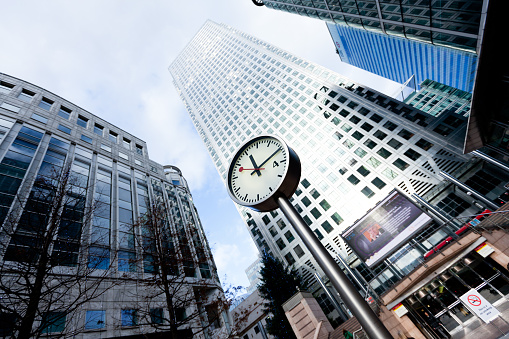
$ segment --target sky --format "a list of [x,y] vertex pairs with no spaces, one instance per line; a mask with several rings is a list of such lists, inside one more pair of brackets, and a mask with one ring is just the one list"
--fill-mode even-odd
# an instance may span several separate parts
[[138,137],[146,141],[150,158],[158,163],[175,165],[181,169],[189,185],[212,251],[223,285],[248,286],[245,270],[257,258],[258,252],[245,226],[227,192],[173,85],[168,67],[207,20],[224,23],[259,38],[307,60],[317,63],[365,85],[389,95],[397,93],[398,84],[341,62],[336,53],[325,23],[319,20],[254,6],[251,0],[164,0],[88,0],[84,1],[52,0],[27,0],[11,1],[3,0],[1,5],[2,17],[0,21],[0,72],[25,80],[50,91]]

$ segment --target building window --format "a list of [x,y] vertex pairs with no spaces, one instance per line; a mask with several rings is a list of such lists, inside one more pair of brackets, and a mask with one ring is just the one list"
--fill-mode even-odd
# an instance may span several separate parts
[[375,123],[379,123],[382,119],[383,121],[383,119],[384,118],[379,115],[374,113],[369,119],[375,122]]
[[366,151],[359,147],[354,151],[355,154],[361,158],[363,158],[367,153]]
[[290,232],[292,231],[288,231],[284,234],[288,242],[289,243],[290,243],[295,239],[292,233]]
[[163,310],[162,308],[159,308],[155,309],[150,309],[150,313],[151,323],[154,324],[162,324],[164,319],[163,316]]
[[362,176],[366,177],[370,172],[365,166],[361,166],[357,169],[357,173],[358,171]]
[[360,191],[368,198],[372,198],[371,197],[376,194],[370,189],[371,188],[365,187]]
[[381,131],[382,130],[377,130],[377,131],[373,133],[373,136],[379,139],[380,140],[386,139],[384,138],[387,137],[387,134]]
[[343,136],[341,133],[337,132],[336,131],[333,135],[333,138],[339,141]]
[[63,125],[59,125],[58,127],[58,131],[59,130],[67,134],[71,134],[71,129]]
[[276,240],[276,243],[277,245],[280,250],[283,250],[286,246],[284,242],[281,238],[280,238]]
[[389,168],[387,168],[381,173],[383,174],[388,178],[391,180],[397,177],[398,175],[397,173]]
[[279,227],[281,230],[285,228],[286,226],[285,222],[281,219],[279,219],[276,223]]
[[356,185],[361,181],[358,178],[353,175],[350,175],[347,179],[348,181],[354,185]]
[[82,134],[81,136],[81,140],[85,141],[86,142],[91,144],[92,142],[92,138],[91,138],[87,136]]
[[382,126],[384,127],[390,131],[394,131],[394,130],[397,126],[397,125],[390,121],[388,121]]
[[35,113],[33,113],[31,117],[31,118],[44,124],[46,124],[48,120],[49,119],[45,117]]
[[107,152],[111,152],[112,150],[110,146],[103,144],[101,144],[101,149],[107,151]]
[[319,203],[322,208],[326,211],[331,207],[329,203],[324,199]]
[[104,130],[103,126],[96,124],[94,126],[94,133],[99,135],[102,136],[103,136],[103,130]]
[[426,140],[421,138],[420,140],[415,143],[416,146],[426,151],[430,149],[430,148],[434,146],[434,144]]
[[72,111],[69,109],[63,106],[60,106],[58,113],[59,116],[68,120]]
[[322,240],[324,237],[321,232],[317,229],[314,230],[314,231],[319,240]]
[[0,81],[0,93],[8,94],[15,86],[12,84],[2,81]]
[[410,165],[401,159],[399,158],[393,162],[393,166],[394,165],[398,168],[403,171],[410,166]]
[[406,156],[411,159],[415,161],[416,160],[419,158],[420,158],[421,154],[418,152],[412,149],[408,149],[404,154]]
[[266,215],[265,214],[262,218],[262,219],[265,224],[266,225],[270,223],[270,218]]
[[311,201],[309,200],[310,199],[304,196],[301,200],[303,204],[307,207],[311,204]]
[[396,150],[400,148],[402,145],[402,143],[393,138],[388,142],[387,143],[387,144]]
[[88,119],[80,115],[79,115],[77,119],[77,124],[82,127],[87,129]]
[[368,132],[372,130],[373,128],[373,126],[372,125],[368,123],[363,123],[365,124],[361,125],[361,128]]
[[376,168],[382,163],[379,160],[374,157],[371,157],[367,159],[366,162],[374,168]]
[[360,118],[354,115],[348,120],[355,124],[359,123],[361,120]]
[[137,310],[131,309],[124,309],[126,310],[121,310],[121,326],[124,327],[132,326],[136,326],[138,322],[137,317]]
[[298,245],[293,248],[295,249],[293,249],[298,258],[301,258],[305,253],[302,249],[300,245]]
[[7,110],[17,113],[19,112],[21,108],[19,107],[6,102],[5,102],[1,104],[0,107]]
[[293,265],[295,262],[295,260],[291,253],[290,252],[288,253],[284,256],[286,260],[288,263],[288,265]]
[[117,143],[117,141],[118,135],[115,133],[111,131],[109,133],[109,140],[115,143]]
[[310,212],[313,216],[316,220],[317,219],[321,216],[321,212],[319,212],[317,208],[313,208]]
[[343,219],[336,211],[331,217],[334,222],[338,225],[342,223],[343,221]]
[[123,159],[128,160],[128,154],[121,152],[119,152],[119,157]]
[[361,140],[364,136],[363,134],[357,131],[356,131],[352,133],[352,137],[356,139],[357,140]]
[[402,129],[398,134],[398,136],[402,137],[403,139],[408,140],[415,135],[411,132],[405,129]]
[[105,327],[105,311],[103,310],[88,310],[90,311],[86,311],[86,318],[85,329],[89,330],[90,329],[100,329]]
[[312,189],[310,192],[311,196],[315,199],[317,199],[320,195],[320,194],[316,189]]
[[448,136],[453,130],[453,129],[446,126],[442,124],[441,124],[437,126],[433,131],[443,136]]
[[384,148],[381,148],[381,149],[377,151],[377,154],[384,158],[385,159],[386,159],[392,155],[393,154]]
[[322,227],[327,233],[331,233],[333,230],[333,228],[328,221],[326,221],[320,225],[322,226]]
[[25,89],[23,89],[21,93],[18,95],[18,99],[19,99],[25,102],[30,103],[35,94],[34,92],[29,91]]
[[306,188],[307,188],[311,185],[310,184],[307,179],[303,179],[301,182],[302,185]]
[[65,327],[66,319],[66,312],[46,312],[42,314],[41,325],[41,333],[51,333],[60,332],[64,331]]
[[50,110],[52,105],[53,105],[54,101],[51,100],[47,98],[43,97],[40,103],[39,102],[39,107],[49,111]]
[[125,138],[123,138],[123,142],[122,144],[124,148],[129,149],[130,149],[130,145],[131,141]]
[[377,177],[376,178],[372,180],[372,184],[378,188],[378,189],[382,189],[385,185],[386,186],[385,182],[384,182],[380,179]]
[[143,155],[143,147],[139,145],[136,144],[136,153],[140,155]]
[[272,225],[269,229],[270,234],[274,237],[276,237],[278,234],[276,228],[273,226]]

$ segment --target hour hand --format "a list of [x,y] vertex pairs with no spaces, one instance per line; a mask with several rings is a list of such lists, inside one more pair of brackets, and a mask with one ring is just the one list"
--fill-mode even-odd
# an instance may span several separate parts
[[261,176],[261,173],[259,169],[257,168],[259,168],[254,159],[252,155],[249,155],[249,157],[255,170],[254,171],[253,173],[257,173],[258,176]]

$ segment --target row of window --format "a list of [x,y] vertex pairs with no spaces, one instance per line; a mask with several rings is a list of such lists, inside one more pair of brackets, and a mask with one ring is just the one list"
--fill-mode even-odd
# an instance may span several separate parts
[[[123,147],[130,150],[131,148],[131,140],[125,137],[121,138],[118,133],[110,130],[107,135],[108,139],[112,142],[116,144],[120,142]],[[23,88],[17,98],[25,102],[30,103],[36,94],[36,93]],[[37,106],[49,112],[55,102],[52,100],[43,96]],[[72,110],[60,104],[57,115],[67,120],[71,119]],[[86,129],[90,126],[90,122],[88,118],[80,114],[78,114],[76,118],[76,123],[77,125]],[[8,94],[16,85],[4,81],[0,81],[0,92]],[[94,123],[93,128],[93,132],[102,137],[104,136],[105,128],[101,125],[97,123]],[[19,112],[20,107],[7,103],[3,103],[1,107],[15,112]],[[32,114],[33,119],[45,124],[47,123],[48,118],[36,113]],[[72,129],[64,125],[59,125],[58,129],[69,135]],[[136,144],[134,148],[138,154],[143,155],[143,146]],[[81,139],[91,144],[92,139],[86,135],[82,135]]]
[[[41,333],[60,333],[65,331],[66,324],[68,316],[67,312],[57,311],[43,313],[40,326],[41,326]],[[84,330],[98,330],[105,329],[107,324],[105,310],[87,310],[85,314],[85,321]],[[120,327],[128,327],[139,326],[142,315],[138,309],[120,309]],[[163,324],[165,321],[163,308],[154,308],[149,310],[147,317],[151,324]],[[186,319],[186,313],[184,308],[176,310],[177,321],[181,321]],[[3,325],[7,327],[4,330],[6,330],[10,321],[14,322],[16,320],[7,314],[2,314],[6,321]]]

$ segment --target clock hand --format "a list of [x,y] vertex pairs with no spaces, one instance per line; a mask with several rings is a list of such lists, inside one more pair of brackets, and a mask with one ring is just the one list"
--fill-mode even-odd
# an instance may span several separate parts
[[248,170],[250,170],[257,171],[266,169],[264,168],[246,168],[240,167],[239,169],[239,173],[240,172]]
[[[259,167],[261,167],[266,164],[269,160],[279,152],[283,149],[279,148],[275,151],[275,152],[270,155]],[[252,175],[256,172],[254,171],[250,174]],[[258,171],[259,174],[258,175],[262,174]],[[256,165],[255,167],[257,167]]]
[[261,176],[261,171],[260,173],[259,168],[261,168],[261,166],[258,166],[255,161],[252,155],[249,155],[249,157],[253,165],[254,169],[254,170],[251,174],[251,175],[256,172],[258,176]]

